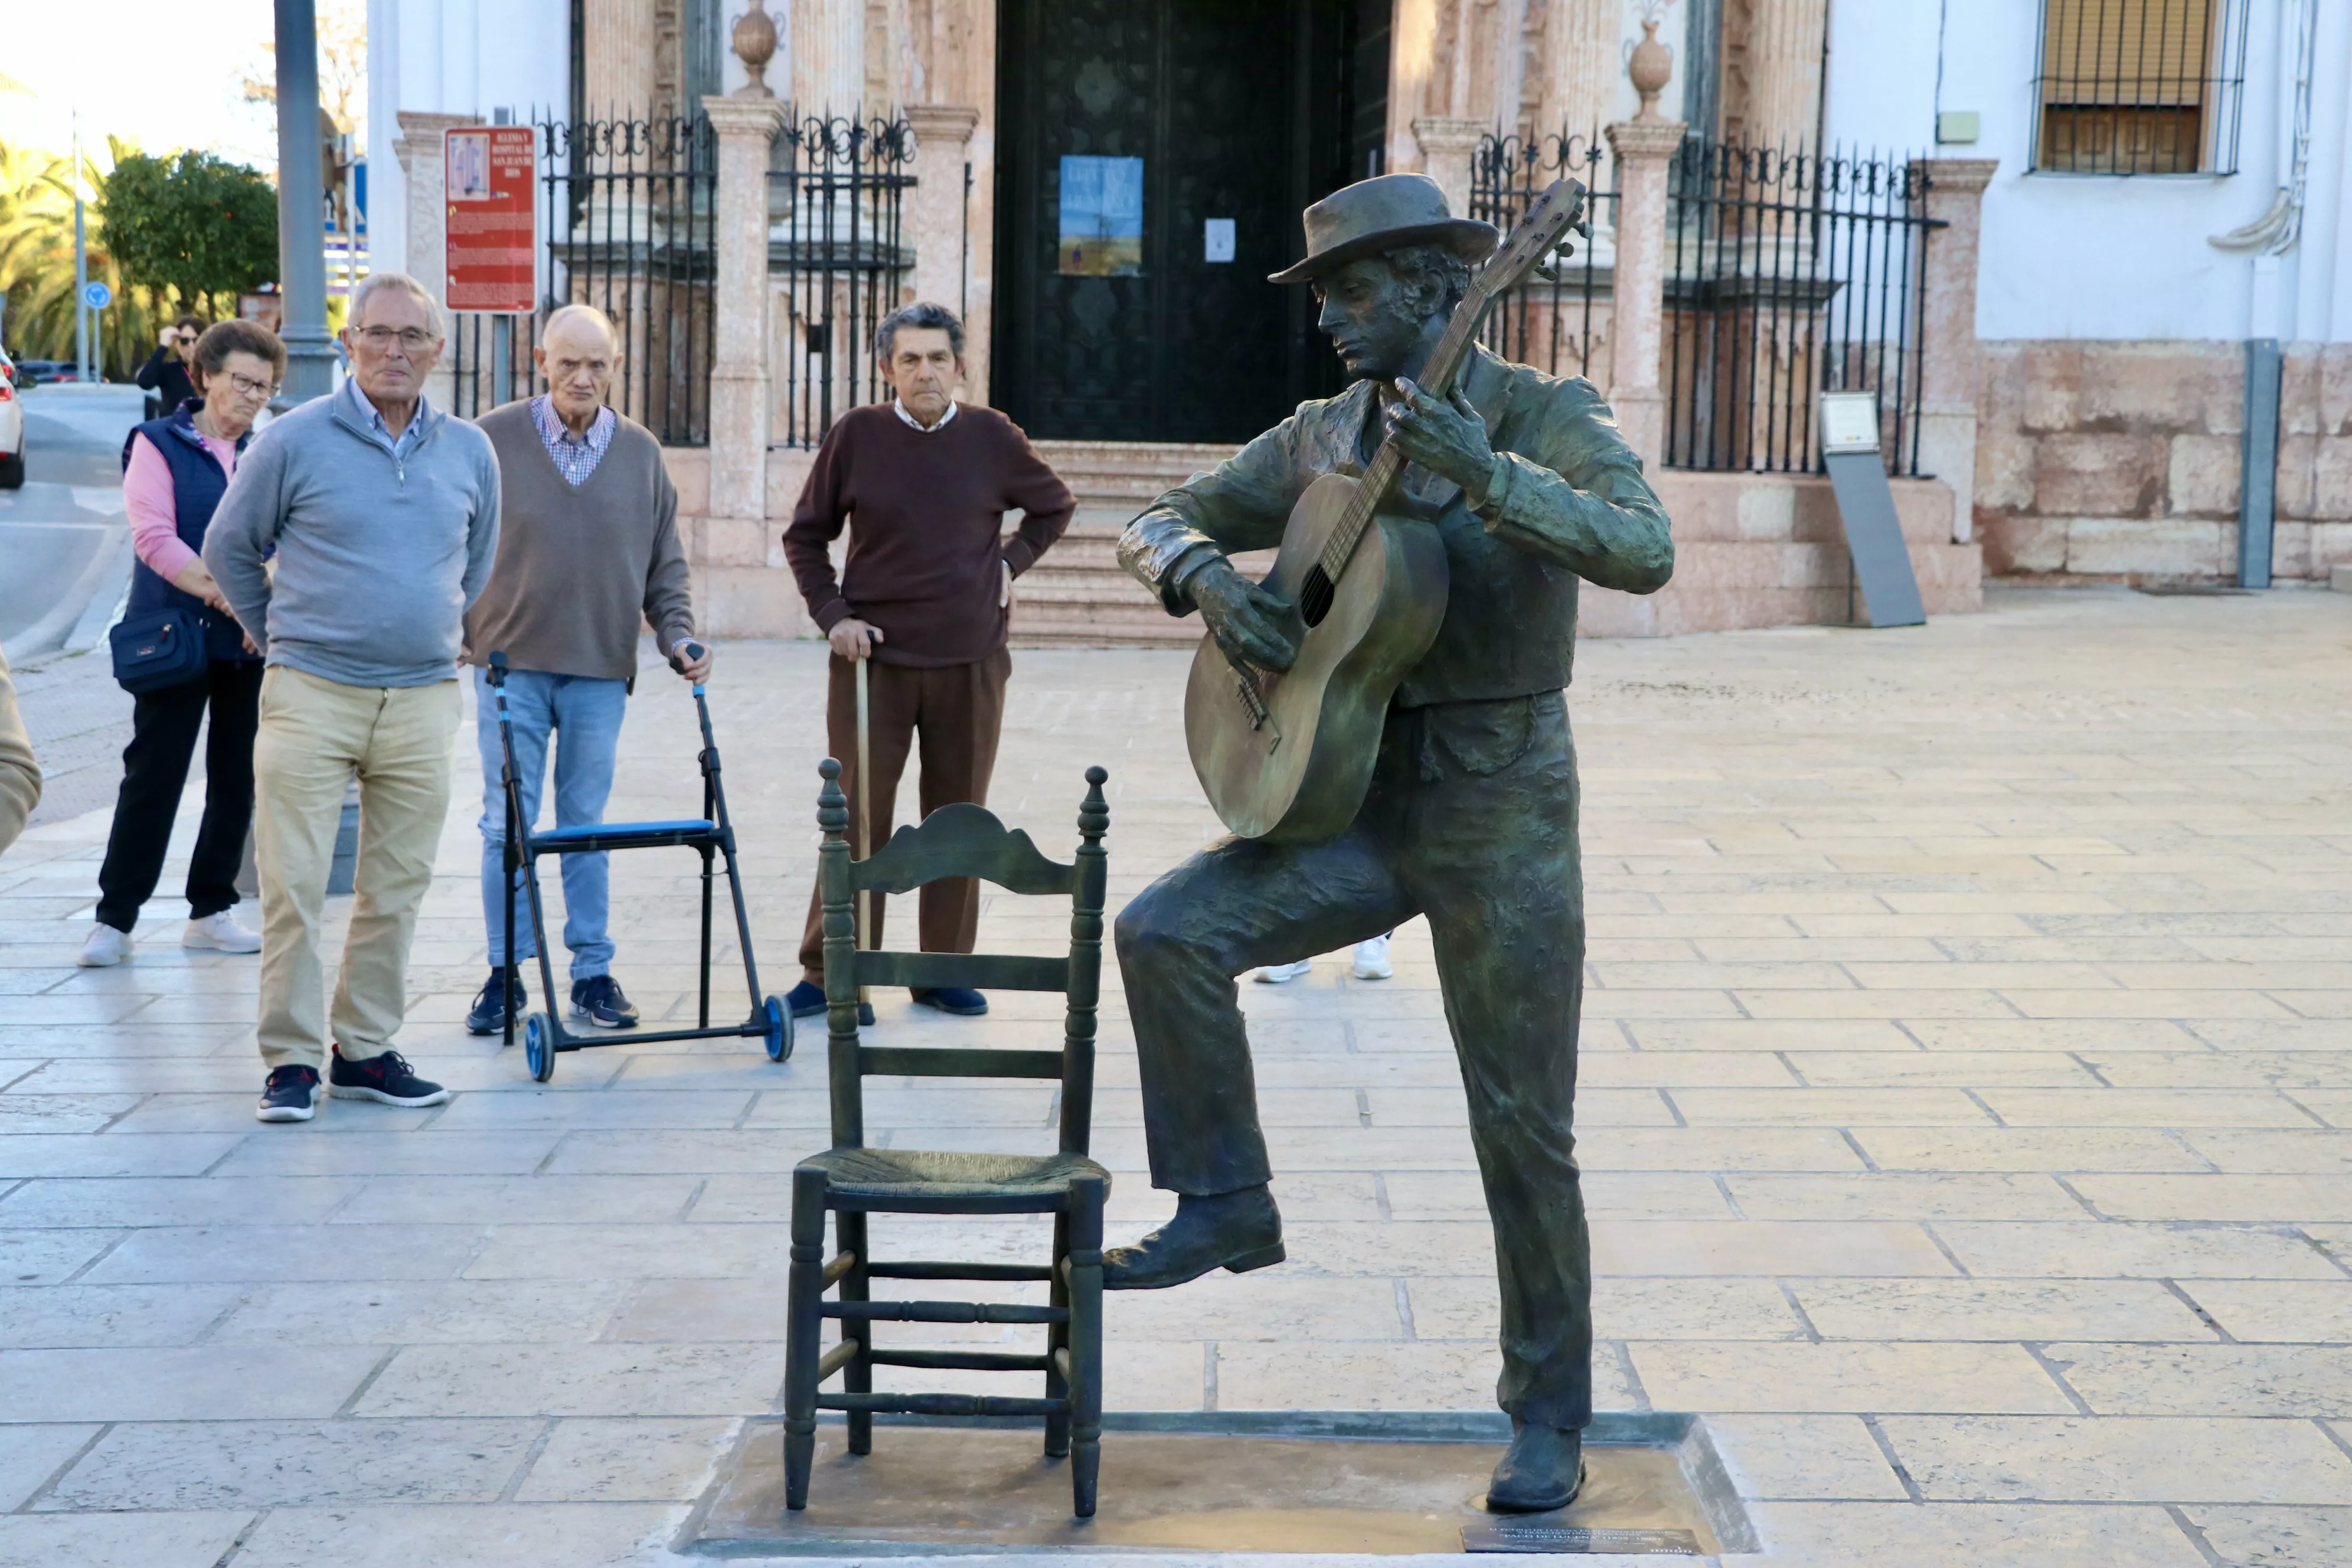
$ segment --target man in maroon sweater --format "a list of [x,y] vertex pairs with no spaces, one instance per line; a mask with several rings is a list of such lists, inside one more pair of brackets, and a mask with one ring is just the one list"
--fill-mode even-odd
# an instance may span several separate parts
[[[821,446],[782,543],[814,621],[830,639],[827,742],[853,800],[856,791],[856,662],[868,659],[872,826],[877,843],[887,839],[897,789],[916,732],[921,732],[920,808],[924,815],[952,802],[984,803],[999,738],[1010,659],[1005,645],[1013,582],[1063,534],[1076,508],[1072,494],[1012,422],[992,409],[958,404],[952,395],[964,376],[962,324],[945,307],[919,302],[887,317],[876,335],[881,374],[894,391],[892,401],[853,409],[835,423]],[[932,883],[919,893],[919,945],[924,952],[972,952],[980,896],[974,881]],[[822,920],[814,889],[801,954],[804,977],[787,1000],[796,1017],[824,1011]],[[977,990],[945,988],[913,993],[915,1001],[965,1016],[986,1012],[986,1000]],[[837,582],[827,548],[847,525],[850,539],[842,579]],[[1026,513],[1015,535],[1003,536],[1003,514],[1016,508]],[[883,900],[875,898],[868,944],[880,944]]]

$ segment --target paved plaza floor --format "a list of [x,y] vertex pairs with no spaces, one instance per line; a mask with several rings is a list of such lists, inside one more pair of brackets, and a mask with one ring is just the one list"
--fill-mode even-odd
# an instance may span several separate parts
[[[1773,1563],[2314,1568],[2352,1561],[2352,596],[2157,596],[2104,592],[1993,595],[1989,612],[1902,632],[1802,629],[1582,645],[1570,704],[1582,755],[1590,943],[1578,1121],[1596,1250],[1601,1405],[1704,1415],[1765,1542]],[[254,959],[182,952],[177,899],[159,896],[131,964],[79,972],[106,815],[47,823],[0,860],[0,1566],[551,1568],[662,1560],[742,1426],[778,1408],[789,1170],[826,1139],[821,1040],[778,1068],[751,1041],[568,1054],[547,1088],[459,1021],[484,972],[470,724],[399,1046],[456,1096],[427,1113],[332,1100],[304,1127],[255,1123]],[[1108,1404],[1117,1410],[1486,1410],[1497,1370],[1493,1260],[1424,927],[1400,931],[1394,979],[1360,984],[1338,957],[1288,987],[1243,984],[1290,1251],[1283,1268],[1109,1301]],[[1113,905],[1214,834],[1181,742],[1181,654],[1020,653],[993,805],[1066,854],[1087,763],[1111,769]],[[766,990],[787,988],[813,868],[822,647],[730,645],[712,687]],[[683,851],[614,858],[615,971],[652,1018],[690,1008],[696,883]],[[1052,1089],[877,1084],[868,1125],[901,1147],[1048,1148]],[[697,803],[690,702],[656,669],[639,681],[614,816],[685,816]],[[1096,1152],[1116,1171],[1114,1241],[1137,1236],[1172,1207],[1147,1181],[1130,1030],[1115,984],[1106,996]],[[916,1016],[900,993],[880,998],[879,1042],[1051,1043],[1052,1008],[1006,996],[982,1023]],[[1052,951],[1066,913],[999,895],[984,909],[982,947]],[[921,1246],[1002,1257],[1034,1238],[1017,1226],[931,1221]]]

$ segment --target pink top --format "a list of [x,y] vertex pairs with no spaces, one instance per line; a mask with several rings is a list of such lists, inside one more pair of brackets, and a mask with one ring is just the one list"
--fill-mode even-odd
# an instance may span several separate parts
[[[124,503],[131,528],[134,551],[139,560],[169,583],[199,555],[177,535],[175,492],[169,462],[143,433],[134,437],[123,483]],[[233,476],[238,455],[236,444],[198,434],[226,476]]]

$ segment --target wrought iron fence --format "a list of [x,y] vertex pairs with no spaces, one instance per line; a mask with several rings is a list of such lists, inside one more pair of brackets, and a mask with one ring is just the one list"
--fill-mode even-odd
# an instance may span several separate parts
[[1811,471],[1821,467],[1816,395],[1826,390],[1877,393],[1884,451],[1891,474],[1916,474],[1924,278],[1929,232],[1942,225],[1925,216],[1926,173],[1919,163],[1843,153],[1825,156],[1691,139],[1685,141],[1669,167],[1664,334],[1667,466],[1714,470]]
[[1550,137],[1486,136],[1475,154],[1470,215],[1507,233],[1546,188],[1561,177],[1574,177],[1588,188],[1586,216],[1595,237],[1576,239],[1570,258],[1551,259],[1488,312],[1480,341],[1505,359],[1535,365],[1551,374],[1606,381],[1606,337],[1613,303],[1613,237],[1618,198],[1615,190],[1602,187],[1614,174],[1596,135],[1564,134]]
[[593,303],[611,317],[621,338],[619,365],[608,400],[669,446],[696,447],[709,444],[710,370],[714,346],[716,139],[706,118],[539,121],[541,206],[537,310],[527,316],[457,312],[451,327],[455,412],[467,418],[541,387],[530,356],[550,312],[566,303]]
[[913,185],[914,134],[906,121],[814,116],[788,121],[772,145],[769,180],[770,273],[779,280],[779,319],[789,356],[779,375],[772,438],[780,445],[806,447],[819,444],[839,413],[879,396],[871,340],[883,317],[900,305],[902,280],[915,259],[903,242],[904,193]]

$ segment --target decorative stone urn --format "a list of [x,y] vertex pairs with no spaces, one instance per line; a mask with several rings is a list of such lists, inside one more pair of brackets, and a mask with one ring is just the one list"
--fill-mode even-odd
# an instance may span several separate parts
[[764,82],[764,69],[776,52],[779,38],[775,23],[764,11],[762,0],[750,0],[750,8],[733,24],[730,37],[732,50],[745,65],[751,79],[739,91],[739,96],[763,99],[774,97]]
[[1642,21],[1644,37],[1633,49],[1628,62],[1628,75],[1639,96],[1638,121],[1650,121],[1657,120],[1656,100],[1671,77],[1674,55],[1670,47],[1659,41],[1656,36],[1659,23],[1655,18]]

